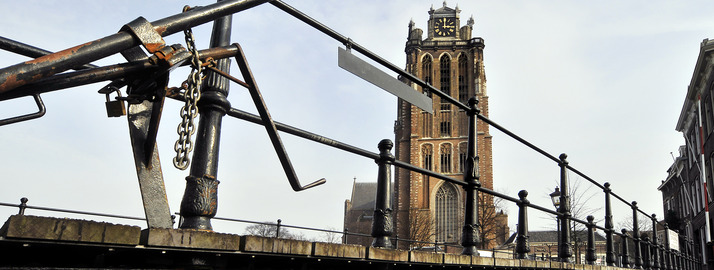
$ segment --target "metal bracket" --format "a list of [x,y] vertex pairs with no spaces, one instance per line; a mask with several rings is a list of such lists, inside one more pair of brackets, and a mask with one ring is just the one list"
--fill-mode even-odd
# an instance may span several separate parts
[[[160,50],[166,44],[161,35],[157,32],[155,30],[153,26],[149,21],[142,17],[138,17],[138,18],[128,23],[121,28],[120,32],[128,32],[138,39],[147,51],[152,54]],[[121,53],[128,61],[133,62],[145,60],[148,56],[137,46],[121,52]]]

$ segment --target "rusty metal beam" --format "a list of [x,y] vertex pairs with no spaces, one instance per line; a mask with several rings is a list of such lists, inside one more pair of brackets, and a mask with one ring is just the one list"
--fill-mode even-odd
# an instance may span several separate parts
[[[38,80],[94,61],[140,45],[141,41],[128,32],[123,31],[112,35],[82,44],[48,55],[0,69],[0,94],[21,86]],[[162,36],[167,36],[191,27],[212,21],[218,18],[251,8],[269,1],[269,0],[233,0],[220,2],[202,7],[198,7],[185,12],[152,22],[155,31]]]

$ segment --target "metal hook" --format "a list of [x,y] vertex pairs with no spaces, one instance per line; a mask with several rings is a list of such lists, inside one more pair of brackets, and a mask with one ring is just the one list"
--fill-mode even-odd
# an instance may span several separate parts
[[[275,124],[272,119],[260,92],[256,84],[251,71],[248,65],[241,47],[237,44],[233,44],[239,49],[235,57],[237,64],[241,71],[243,78],[247,82],[243,83],[231,76],[228,78],[244,86],[248,89],[268,134],[291,186],[294,191],[301,191],[326,183],[326,179],[323,178],[304,186],[301,185],[278,133]],[[225,76],[228,74],[220,74]]]

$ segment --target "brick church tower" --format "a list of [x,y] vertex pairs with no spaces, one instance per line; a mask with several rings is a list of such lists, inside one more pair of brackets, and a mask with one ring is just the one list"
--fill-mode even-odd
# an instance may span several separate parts
[[[458,7],[449,9],[445,1],[442,8],[430,8],[425,40],[423,38],[424,30],[416,28],[414,21],[410,22],[408,38],[406,45],[406,71],[416,76],[465,104],[470,97],[477,96],[481,113],[488,117],[489,110],[483,61],[484,42],[482,38],[472,38],[473,18],[468,19],[462,27]],[[415,85],[415,89],[433,98],[434,115],[430,114],[402,100],[398,101],[398,117],[395,123],[395,152],[396,159],[458,179],[463,179],[467,145],[468,117],[465,112],[448,103],[442,103],[439,97]],[[395,186],[396,233],[399,238],[442,243],[460,243],[463,218],[465,195],[460,186],[402,169],[398,167],[395,172]],[[485,188],[493,189],[492,160],[492,138],[487,124],[478,120],[478,154],[480,158],[480,181]],[[480,192],[480,212],[490,211],[497,216],[491,197]],[[498,234],[508,235],[507,220],[501,213],[498,224],[481,224],[487,226],[499,225],[492,235]],[[483,248],[503,243],[497,239]]]

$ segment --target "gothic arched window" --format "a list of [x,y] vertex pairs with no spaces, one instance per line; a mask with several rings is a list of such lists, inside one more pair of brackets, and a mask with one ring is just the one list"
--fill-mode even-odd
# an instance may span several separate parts
[[423,161],[422,159],[423,164],[423,168],[427,170],[432,170],[433,158],[433,146],[430,144],[424,144],[426,145],[422,145],[421,152],[422,150],[422,155]]
[[[422,59],[422,65],[423,81],[430,85],[432,85],[433,84],[432,79],[432,59],[430,55],[426,53]],[[428,97],[430,97],[433,95],[426,89],[422,90],[425,92]]]
[[440,90],[447,95],[451,96],[451,77],[450,79],[451,71],[451,61],[450,57],[445,53],[440,60]]
[[452,153],[451,148],[451,144],[446,143],[446,144],[441,145],[440,152],[440,169],[442,173],[451,173],[452,169],[451,168]]
[[458,197],[456,189],[452,183],[445,183],[436,191],[435,202],[435,227],[436,231],[435,233],[437,242],[455,242],[459,240],[458,231]]
[[460,143],[459,146],[459,168],[458,172],[460,173],[464,173],[466,169],[467,149],[468,151],[467,144],[468,143]]
[[460,54],[458,61],[458,98],[460,102],[466,104],[468,97],[468,73],[467,56],[464,54]]

